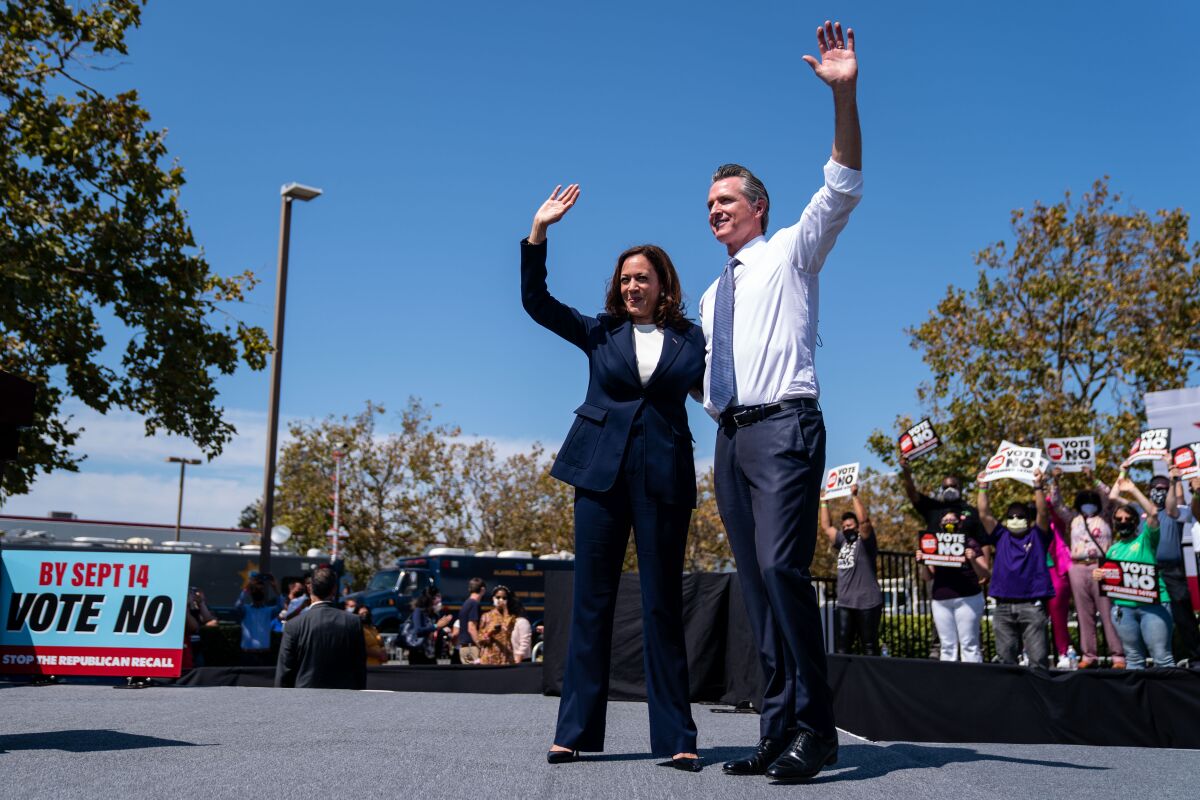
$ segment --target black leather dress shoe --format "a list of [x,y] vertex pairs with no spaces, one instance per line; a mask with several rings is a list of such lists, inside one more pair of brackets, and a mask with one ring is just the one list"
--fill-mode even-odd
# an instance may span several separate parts
[[753,754],[746,758],[728,761],[722,767],[724,773],[734,775],[760,775],[765,773],[768,768],[786,749],[787,741],[763,737],[759,742]]
[[837,763],[838,743],[836,737],[827,739],[809,731],[802,731],[766,771],[767,776],[780,782],[797,782],[807,780],[818,774],[823,767]]
[[578,759],[578,751],[565,751],[551,750],[547,752],[547,762],[550,764],[556,764],[572,762]]
[[690,772],[698,772],[702,771],[702,762],[700,758],[675,757],[667,761],[661,762],[657,766],[670,767],[683,771]]

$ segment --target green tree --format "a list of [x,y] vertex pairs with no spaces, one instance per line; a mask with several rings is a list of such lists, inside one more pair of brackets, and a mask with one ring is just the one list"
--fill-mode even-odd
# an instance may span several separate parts
[[230,317],[224,305],[240,302],[255,280],[249,272],[228,279],[214,274],[195,242],[177,198],[184,183],[183,168],[168,162],[164,131],[152,129],[134,90],[109,96],[85,82],[89,68],[126,51],[126,32],[140,23],[141,2],[125,0],[68,5],[60,0],[9,0],[0,11],[0,368],[37,383],[36,425],[21,436],[21,461],[6,465],[0,476],[0,497],[26,491],[39,471],[74,470],[79,460],[70,450],[78,435],[60,409],[69,396],[98,411],[125,407],[145,416],[148,435],[160,429],[188,437],[212,458],[235,432],[217,402],[215,375],[231,373],[243,362],[259,370],[270,348],[265,332]]
[[497,458],[494,444],[485,439],[468,445],[456,443],[457,472],[463,496],[461,526],[475,548],[490,550],[518,549],[543,554],[573,549],[573,490],[548,474],[552,461],[540,443],[535,443],[529,451],[512,455],[502,460]]
[[[1095,435],[1099,473],[1111,478],[1145,420],[1144,392],[1181,387],[1194,372],[1200,352],[1200,248],[1189,240],[1188,215],[1180,209],[1149,212],[1124,207],[1102,178],[1076,203],[1068,192],[1063,202],[1012,212],[1013,245],[1000,241],[976,254],[979,275],[973,289],[949,288],[925,321],[907,331],[933,376],[918,388],[918,400],[943,440],[943,448],[912,466],[919,487],[929,489],[947,472],[974,479],[1002,439],[1041,448],[1043,436]],[[890,465],[897,464],[895,437],[914,420],[900,415],[893,431],[874,431],[868,447]],[[1029,499],[1032,493],[1012,481],[1001,481],[992,504],[996,507],[1014,497]]]
[[261,498],[243,508],[239,515],[236,527],[248,530],[260,530],[262,522],[262,501]]
[[729,569],[733,566],[733,557],[727,539],[726,533],[717,508],[713,467],[709,468],[698,476],[697,489],[697,505],[692,514],[685,551],[684,572],[721,571]]
[[369,402],[359,415],[290,425],[290,439],[281,452],[275,501],[277,520],[292,529],[296,549],[329,548],[326,532],[331,528],[336,454],[341,453],[340,524],[350,535],[342,544],[349,569],[360,579],[433,541],[465,545],[465,536],[456,523],[462,516],[463,499],[457,489],[452,439],[459,434],[457,429],[433,424],[430,412],[414,397],[399,415],[399,431],[385,435],[377,432],[377,424],[386,414],[385,407]]

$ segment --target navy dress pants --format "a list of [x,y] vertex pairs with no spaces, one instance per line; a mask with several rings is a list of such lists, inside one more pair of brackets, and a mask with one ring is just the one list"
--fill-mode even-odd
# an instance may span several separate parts
[[634,531],[642,600],[644,660],[652,753],[666,758],[680,752],[696,752],[697,733],[689,701],[689,682],[682,619],[682,577],[685,542],[692,508],[662,503],[647,496],[643,468],[645,457],[640,423],[635,423],[621,473],[614,487],[606,492],[575,490],[575,570],[573,609],[565,674],[554,743],[580,751],[603,751],[615,602],[630,529]]
[[801,729],[826,737],[836,736],[819,607],[809,571],[815,548],[820,485],[825,469],[825,428],[820,410],[800,408],[784,410],[769,418],[743,428],[721,429],[717,435],[714,470],[718,506],[736,561],[741,589],[760,657],[765,686],[759,723],[762,737],[788,739]]

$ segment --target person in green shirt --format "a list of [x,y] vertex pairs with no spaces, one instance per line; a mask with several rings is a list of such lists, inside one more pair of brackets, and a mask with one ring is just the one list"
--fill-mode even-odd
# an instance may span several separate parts
[[[1113,593],[1112,619],[1124,648],[1128,669],[1145,669],[1148,656],[1158,668],[1175,666],[1171,648],[1173,624],[1166,585],[1158,571],[1156,555],[1160,534],[1157,508],[1129,479],[1122,476],[1114,485],[1111,493],[1112,499],[1123,500],[1119,495],[1127,494],[1136,501],[1118,505],[1113,513],[1113,542],[1105,554],[1105,562],[1118,562],[1121,566],[1123,587],[1137,582],[1136,576],[1140,575],[1149,586],[1144,596],[1136,600]],[[1103,580],[1108,570],[1098,567],[1093,574],[1097,580]]]

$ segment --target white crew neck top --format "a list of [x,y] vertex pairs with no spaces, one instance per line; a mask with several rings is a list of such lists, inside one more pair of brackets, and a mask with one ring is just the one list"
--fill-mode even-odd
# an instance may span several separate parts
[[664,338],[663,331],[654,324],[633,324],[633,330],[636,358],[641,383],[644,387],[657,367],[661,356]]

